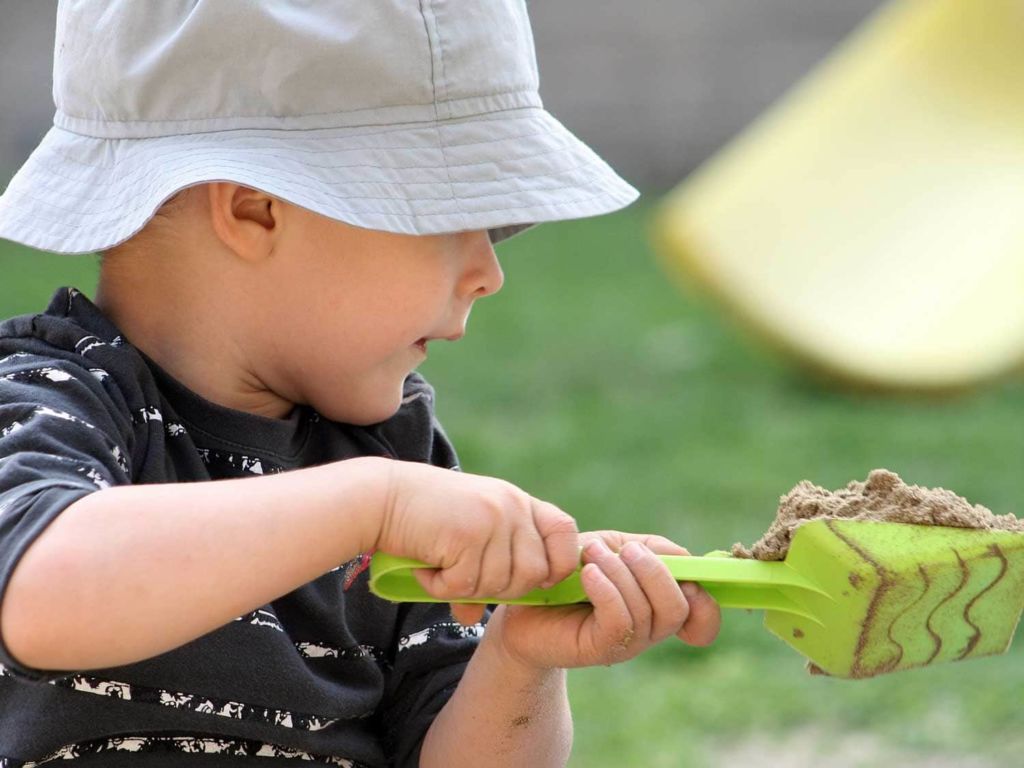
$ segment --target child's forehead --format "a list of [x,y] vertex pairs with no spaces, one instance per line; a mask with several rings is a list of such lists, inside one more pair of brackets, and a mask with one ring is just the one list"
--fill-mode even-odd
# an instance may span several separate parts
[[55,73],[59,125],[95,136],[133,138],[231,128],[334,128],[391,118],[396,123],[436,119],[436,92],[443,93],[448,118],[470,113],[476,106],[462,102],[487,94],[510,93],[510,104],[531,105],[538,85],[531,34],[524,4],[509,0],[461,0],[457,3],[380,2],[254,3],[249,0],[161,0],[160,4],[132,0],[78,0],[61,4],[58,18]]

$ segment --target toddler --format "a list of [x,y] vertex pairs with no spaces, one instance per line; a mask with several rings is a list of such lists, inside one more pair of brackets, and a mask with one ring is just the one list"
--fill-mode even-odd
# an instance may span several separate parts
[[[714,639],[719,609],[695,584],[676,584],[654,554],[686,551],[661,537],[609,532],[579,533],[571,516],[505,481],[464,473],[434,414],[432,389],[415,371],[434,342],[461,338],[474,301],[498,292],[504,279],[492,245],[537,222],[602,214],[629,204],[637,193],[542,108],[524,0],[358,0],[346,3],[224,0],[61,0],[58,7],[54,126],[0,199],[0,237],[54,252],[102,254],[96,296],[60,289],[43,313],[0,324],[0,766],[31,766],[75,760],[89,766],[327,765],[332,766],[563,766],[572,742],[564,669],[623,661],[674,635],[699,646]],[[391,604],[368,593],[366,567],[375,549],[430,563],[418,577],[437,598],[510,598],[566,578],[579,564],[590,604],[563,608]]]

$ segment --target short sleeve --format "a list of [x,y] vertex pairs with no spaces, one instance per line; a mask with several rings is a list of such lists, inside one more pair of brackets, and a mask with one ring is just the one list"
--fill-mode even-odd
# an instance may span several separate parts
[[413,768],[418,765],[423,739],[434,720],[454,692],[484,631],[484,624],[463,627],[451,617],[447,604],[403,604],[400,609],[399,635],[393,654],[393,666],[380,712],[385,748],[390,764],[399,768]]
[[[0,601],[12,574],[25,551],[55,518],[77,500],[97,490],[130,482],[130,419],[120,412],[104,385],[105,373],[62,358],[51,359],[39,354],[15,353],[0,359]],[[21,667],[0,643],[0,664],[27,677],[44,677],[40,673]]]

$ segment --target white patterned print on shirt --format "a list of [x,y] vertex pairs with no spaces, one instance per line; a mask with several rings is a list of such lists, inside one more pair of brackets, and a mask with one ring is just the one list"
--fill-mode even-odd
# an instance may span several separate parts
[[374,646],[360,644],[349,648],[341,648],[313,642],[299,642],[294,644],[301,657],[312,659],[325,658],[349,660],[366,659],[372,659],[379,664],[385,664],[386,656],[382,650]]
[[[25,426],[24,423],[18,421],[14,421],[0,430],[0,438],[7,437]],[[1,764],[0,768],[2,768]]]
[[0,379],[13,382],[36,381],[43,379],[53,382],[58,383],[74,380],[74,377],[62,370],[48,366],[17,371],[4,375]]
[[254,740],[183,735],[162,735],[158,736],[121,736],[94,740],[66,746],[37,761],[20,762],[7,758],[0,758],[0,768],[35,768],[53,763],[90,757],[105,753],[146,753],[150,752],[231,756],[246,757],[286,758],[342,768],[361,768],[360,764],[344,758],[309,753],[301,750]]
[[83,475],[92,482],[95,487],[99,490],[109,488],[111,484],[96,468],[88,467],[78,467],[76,472]]
[[481,638],[485,631],[485,625],[481,623],[468,626],[464,626],[456,622],[444,622],[438,623],[412,634],[399,638],[398,651],[402,652],[425,644],[440,636],[461,639]]
[[[379,648],[368,645],[359,645],[347,648],[343,648],[320,642],[311,642],[302,641],[293,643],[300,656],[311,659],[327,658],[348,660],[370,658],[380,664],[385,664],[387,655]],[[263,609],[259,609],[234,620],[260,627],[268,628],[278,632],[285,632],[284,628],[272,612]]]
[[431,403],[433,399],[428,391],[419,391],[407,396],[402,399],[401,404],[406,405],[421,399]]
[[262,458],[233,452],[206,448],[197,448],[198,456],[208,467],[212,466],[222,468],[229,467],[234,470],[246,474],[254,475],[277,474],[283,471],[281,467],[266,463]]
[[75,344],[75,351],[82,356],[85,356],[94,349],[110,346],[98,337],[90,335],[82,338]]
[[261,609],[258,609],[250,613],[239,617],[234,621],[239,621],[257,626],[269,627],[279,632],[284,632],[284,628],[277,619],[276,615],[269,611]]
[[41,416],[56,418],[62,420],[82,425],[90,429],[95,429],[94,425],[66,412],[57,410],[44,406],[40,406],[33,409],[32,417]]
[[163,422],[163,414],[154,406],[144,408],[135,410],[132,414],[132,422],[136,425],[143,424],[155,421],[158,422]]
[[125,473],[129,473],[129,465],[126,457],[119,447],[115,445],[111,449],[111,454],[120,469]]
[[[53,680],[49,684],[78,692],[140,703],[151,704],[203,714],[228,718],[242,721],[263,723],[285,728],[313,732],[321,730],[338,721],[336,717],[328,717],[267,707],[194,694],[163,689],[84,675],[73,675]],[[13,676],[9,670],[0,665],[0,676]]]

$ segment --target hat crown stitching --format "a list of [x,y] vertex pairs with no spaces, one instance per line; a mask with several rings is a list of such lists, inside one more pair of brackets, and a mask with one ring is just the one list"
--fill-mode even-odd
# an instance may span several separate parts
[[54,72],[55,124],[0,196],[0,236],[41,249],[72,254],[104,250],[134,236],[175,191],[208,181],[225,180],[259,189],[324,216],[365,228],[414,235],[486,229],[495,243],[539,222],[586,217],[617,210],[638,194],[543,108],[525,0],[357,0],[347,3],[312,0],[59,0]]
[[246,0],[60,0],[54,62],[55,125],[97,138],[139,138],[241,128],[305,129],[445,119],[465,112],[468,100],[481,98],[479,115],[504,107],[487,103],[486,97],[498,93],[520,94],[514,106],[539,105],[536,59],[524,0],[431,0],[427,14],[421,3],[402,0],[362,3],[254,4]]

